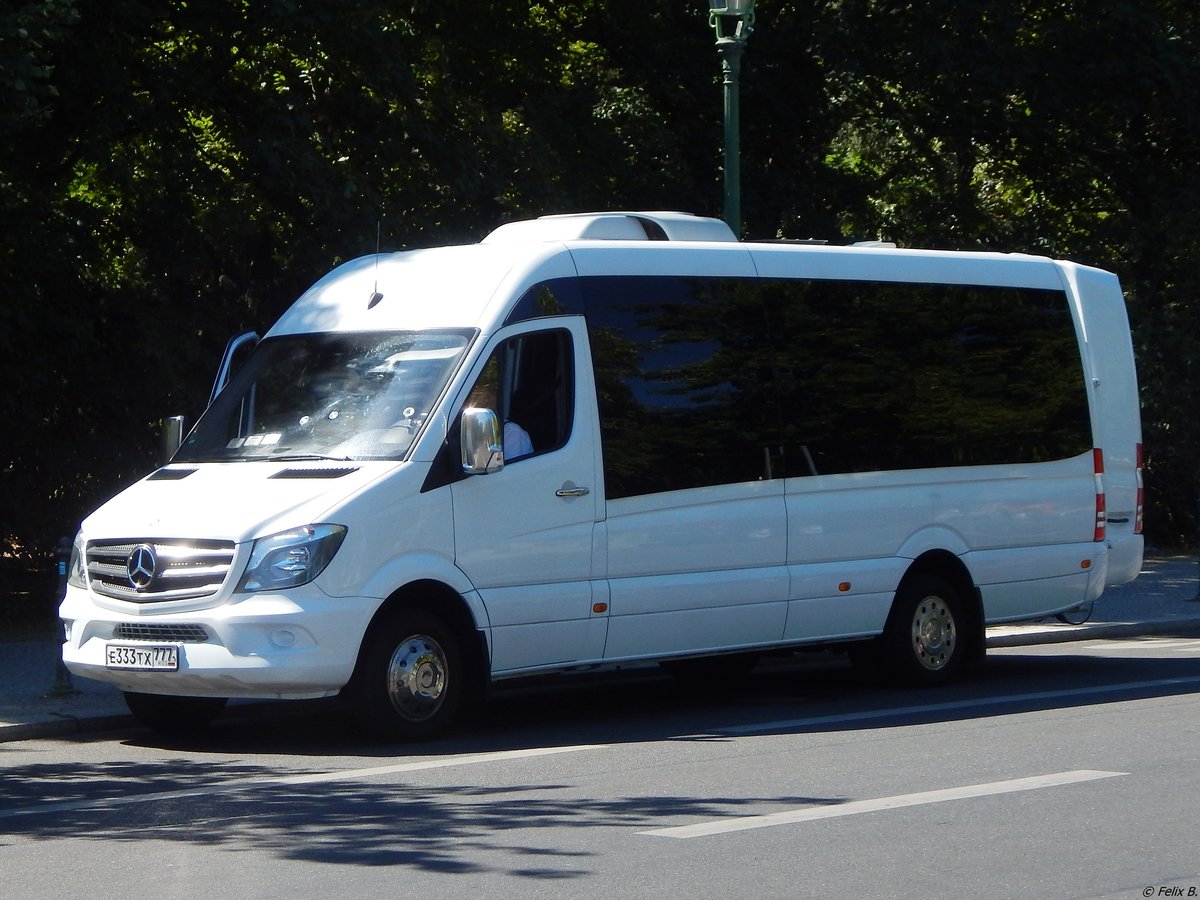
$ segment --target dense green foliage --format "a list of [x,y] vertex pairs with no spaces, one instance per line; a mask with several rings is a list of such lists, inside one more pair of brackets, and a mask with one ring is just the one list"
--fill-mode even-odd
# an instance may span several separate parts
[[[82,514],[153,466],[159,416],[201,410],[225,339],[244,326],[263,328],[309,283],[338,261],[374,250],[378,227],[384,249],[473,240],[509,218],[583,209],[670,208],[720,215],[721,101],[717,58],[701,0],[569,0],[531,5],[504,0],[385,3],[374,0],[0,0],[0,497],[0,539],[29,550],[71,533]],[[1128,293],[1144,395],[1151,539],[1163,544],[1190,543],[1196,525],[1200,307],[1200,168],[1200,9],[1190,0],[761,0],[742,80],[743,206],[748,237],[886,238],[904,245],[1029,251],[1071,258],[1118,272]]]

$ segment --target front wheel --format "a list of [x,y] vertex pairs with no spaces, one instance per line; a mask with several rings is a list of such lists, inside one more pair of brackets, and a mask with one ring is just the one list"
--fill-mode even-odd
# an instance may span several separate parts
[[468,685],[461,648],[455,633],[437,617],[419,610],[403,610],[376,625],[364,643],[350,693],[350,699],[357,719],[368,732],[382,739],[399,741],[429,739],[446,730],[464,703]]
[[134,717],[139,723],[157,732],[174,737],[194,736],[204,731],[220,714],[226,703],[225,698],[191,697],[149,694],[125,691],[123,695],[127,706]]
[[964,604],[957,588],[941,576],[922,574],[906,580],[897,592],[879,647],[885,669],[894,678],[911,685],[939,685],[950,681],[962,666],[967,655]]

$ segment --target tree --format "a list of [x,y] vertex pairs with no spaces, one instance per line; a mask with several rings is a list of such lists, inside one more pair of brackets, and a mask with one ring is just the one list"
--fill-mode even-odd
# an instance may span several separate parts
[[842,116],[825,161],[843,180],[837,201],[843,233],[884,238],[911,245],[1029,251],[1074,259],[1118,272],[1127,291],[1143,388],[1150,507],[1146,526],[1157,541],[1175,544],[1192,540],[1200,478],[1194,451],[1200,436],[1194,411],[1200,390],[1193,341],[1200,328],[1195,266],[1200,179],[1193,162],[1200,148],[1200,60],[1197,55],[1199,14],[1192,6],[1167,0],[1115,3],[1098,0],[1026,0],[1022,3],[877,0],[845,0],[827,5],[820,45],[830,103]]
[[[5,0],[0,15],[0,222],[0,415],[5,426],[0,443],[0,537],[26,547],[52,543],[98,502],[153,466],[158,416],[202,409],[225,338],[244,327],[264,328],[315,278],[342,259],[382,250],[475,240],[506,219],[585,209],[672,208],[719,215],[721,110],[718,62],[704,4],[686,0],[617,4],[593,0],[522,4],[507,0],[383,3],[378,0],[163,0]],[[1030,251],[1066,256],[1117,271],[1129,292],[1145,395],[1153,535],[1177,543],[1194,533],[1197,373],[1195,359],[1198,178],[1198,11],[1178,0],[982,0],[967,5],[949,0],[762,0],[742,77],[744,208],[751,237],[887,238],[911,245]]]

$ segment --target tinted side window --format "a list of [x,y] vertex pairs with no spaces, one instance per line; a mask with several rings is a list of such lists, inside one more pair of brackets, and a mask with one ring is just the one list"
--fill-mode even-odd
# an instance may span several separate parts
[[783,476],[1035,461],[1075,456],[1091,446],[1085,393],[1072,321],[1062,292],[1005,288],[863,282],[605,277],[580,280],[596,372],[607,493],[610,498]]
[[769,456],[781,425],[773,372],[764,359],[772,329],[771,317],[757,300],[757,284],[747,281],[653,277],[605,277],[581,281],[594,361],[602,435],[607,496],[611,498],[771,477]]
[[763,300],[782,312],[781,332],[788,345],[779,369],[779,389],[789,412],[783,440],[790,474],[855,472],[896,469],[1036,462],[1075,456],[1091,447],[1087,399],[1072,318],[1062,291],[991,287],[859,282],[765,282]]
[[583,311],[579,290],[579,279],[571,277],[547,280],[534,285],[528,289],[516,303],[506,318],[504,324],[509,325],[538,318],[562,315],[580,315]]

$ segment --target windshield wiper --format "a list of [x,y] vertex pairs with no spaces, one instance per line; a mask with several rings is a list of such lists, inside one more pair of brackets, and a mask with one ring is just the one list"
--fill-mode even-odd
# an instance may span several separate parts
[[336,456],[320,454],[286,454],[275,456],[256,456],[240,457],[241,461],[251,462],[256,461],[278,461],[291,462],[314,461],[328,461],[349,462],[354,461],[353,457],[347,456]]

